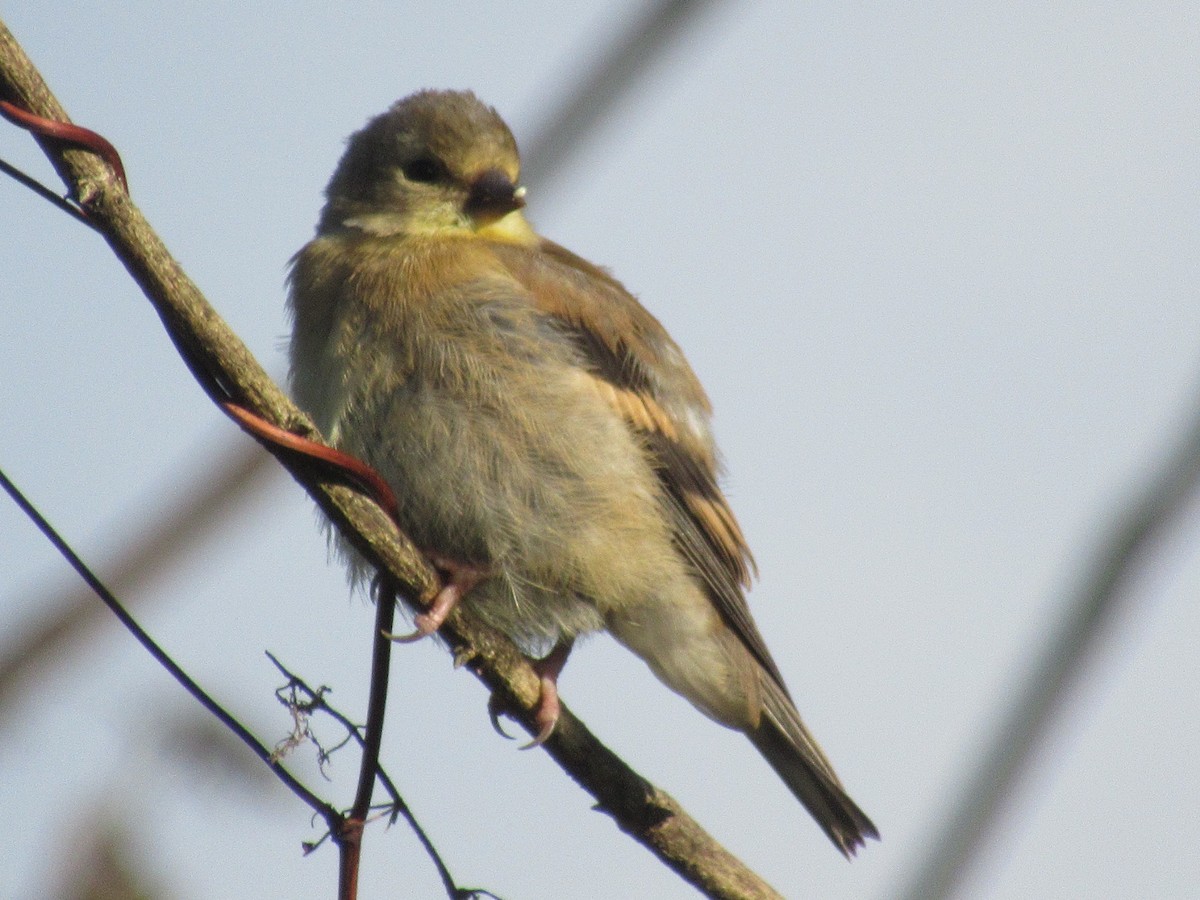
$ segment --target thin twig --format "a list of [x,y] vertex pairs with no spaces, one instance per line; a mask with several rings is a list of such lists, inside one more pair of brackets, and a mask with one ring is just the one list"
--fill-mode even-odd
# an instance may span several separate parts
[[0,469],[0,485],[43,534],[142,646],[186,691],[258,756],[292,792],[323,818],[332,830],[342,820],[338,811],[311,792],[273,758],[273,753],[195,682],[141,627],[118,600],[7,476]]
[[373,654],[372,677],[368,702],[368,712],[363,745],[363,759],[357,791],[351,813],[351,817],[364,818],[371,802],[372,790],[377,771],[386,703],[392,641],[387,637],[393,629],[396,598],[396,591],[381,580],[375,594],[377,612],[373,640]]
[[396,590],[380,578],[376,592],[376,611],[368,707],[358,785],[353,805],[345,821],[343,834],[347,843],[346,851],[343,855],[339,878],[341,895],[349,900],[356,898],[362,837],[370,807],[374,784],[376,780],[385,714],[391,651],[391,641],[386,637],[393,629],[396,597]]
[[[390,812],[390,820],[393,824],[398,817],[403,817],[420,842],[437,870],[449,896],[453,898],[493,895],[479,888],[458,888],[452,875],[436,848],[385,770],[377,765],[376,772],[379,782],[389,794],[391,801],[385,808]],[[284,665],[268,651],[267,656],[283,676],[288,679],[288,686],[298,689],[310,698],[309,707],[312,711],[322,711],[343,726],[351,740],[355,740],[361,748],[364,744],[363,731],[344,714],[329,704],[325,697],[325,689],[314,689]]]
[[[226,460],[233,468],[213,473],[213,479],[195,482],[186,493],[169,491],[171,508],[161,503],[164,490],[153,491],[157,506],[139,520],[146,524],[121,549],[121,555],[108,563],[105,579],[114,592],[130,598],[130,606],[139,602],[135,587],[153,575],[161,573],[164,562],[181,546],[195,546],[196,539],[222,522],[234,500],[265,486],[264,469],[275,466],[271,457],[256,447],[248,447],[246,452]],[[100,628],[112,621],[86,588],[66,592],[66,603],[52,603],[61,590],[51,597],[33,596],[28,606],[44,611],[40,619],[11,638],[0,652],[0,721],[13,712],[20,687],[30,681],[48,656],[71,658],[73,649],[93,640]]]
[[88,227],[94,227],[88,218],[69,200],[60,196],[21,170],[4,160],[0,158],[0,171],[9,176],[50,203]]

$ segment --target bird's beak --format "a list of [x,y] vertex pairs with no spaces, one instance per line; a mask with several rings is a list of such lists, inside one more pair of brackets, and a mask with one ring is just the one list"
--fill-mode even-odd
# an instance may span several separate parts
[[494,221],[525,206],[526,188],[516,186],[507,174],[498,169],[490,169],[478,175],[471,184],[470,192],[465,205],[465,211],[474,219],[484,223]]

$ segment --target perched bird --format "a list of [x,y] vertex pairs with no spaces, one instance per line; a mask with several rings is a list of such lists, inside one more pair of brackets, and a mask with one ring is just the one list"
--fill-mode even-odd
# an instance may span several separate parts
[[643,659],[663,682],[715,721],[745,733],[842,852],[849,856],[877,829],[849,797],[799,715],[743,597],[756,565],[717,481],[718,459],[709,424],[710,402],[678,347],[657,320],[607,272],[535,233],[524,218],[516,140],[497,113],[468,92],[422,91],[400,101],[353,135],[328,187],[316,235],[294,258],[290,274],[291,384],[295,398],[336,446],[373,466],[396,492],[401,525],[442,573],[445,585],[430,608],[416,616],[417,636],[435,632],[457,601],[530,652],[552,650],[537,664],[542,677],[539,740],[548,736],[559,711],[555,679],[576,636],[603,629]]

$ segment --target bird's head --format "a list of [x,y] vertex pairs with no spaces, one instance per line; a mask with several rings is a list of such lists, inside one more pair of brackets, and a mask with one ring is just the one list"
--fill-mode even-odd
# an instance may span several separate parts
[[519,158],[513,134],[494,109],[483,104],[470,92],[426,90],[399,101],[352,136],[327,190],[327,202],[318,229],[322,234],[348,227],[379,234],[440,234],[511,230],[518,234],[529,230],[519,212],[524,205],[524,188],[518,186]]

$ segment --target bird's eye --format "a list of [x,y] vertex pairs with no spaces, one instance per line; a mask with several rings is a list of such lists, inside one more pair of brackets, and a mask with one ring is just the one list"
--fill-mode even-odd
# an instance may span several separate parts
[[407,180],[424,183],[433,183],[441,179],[445,174],[446,170],[441,161],[433,157],[419,157],[407,163],[402,168],[403,173]]

